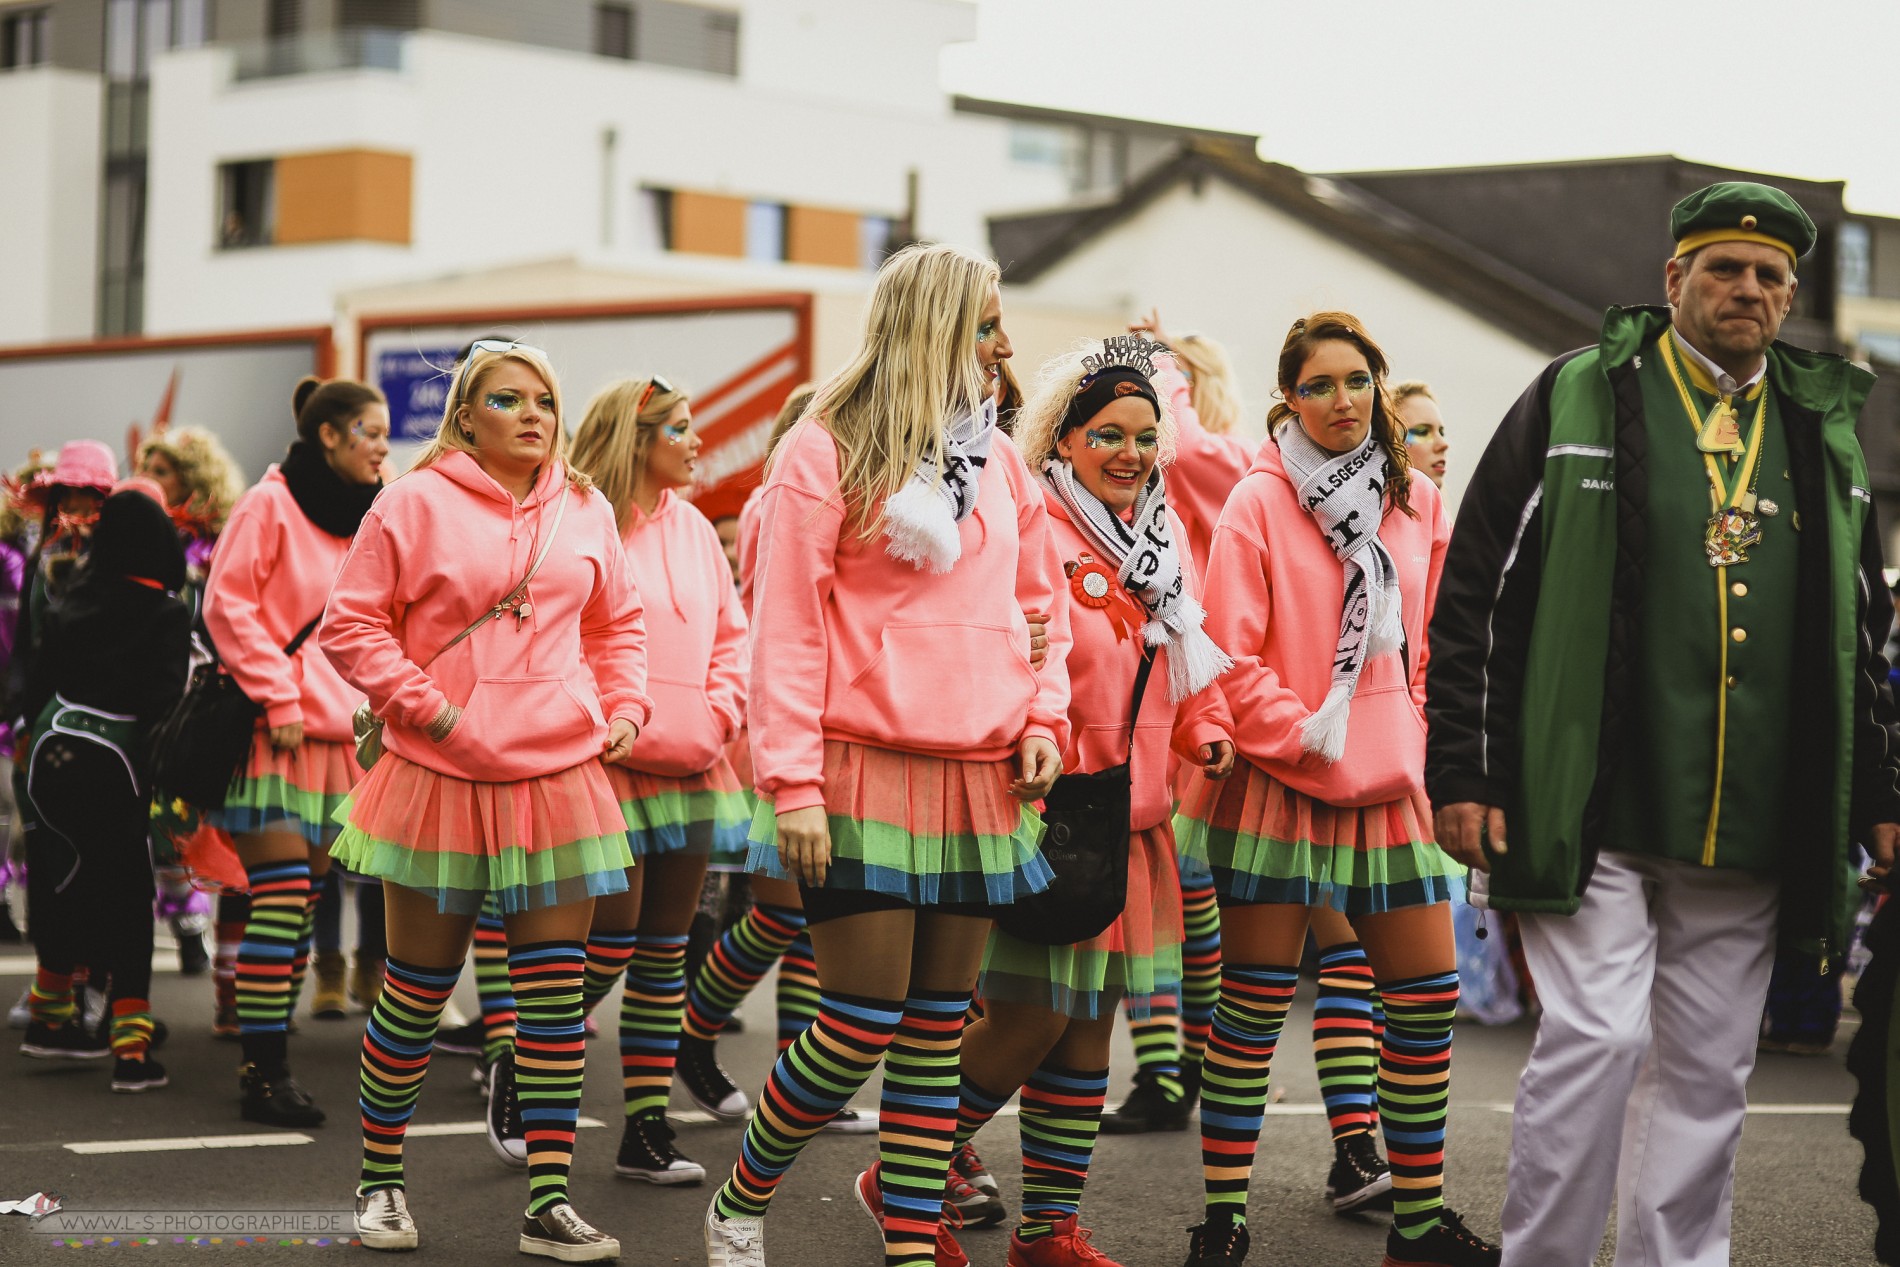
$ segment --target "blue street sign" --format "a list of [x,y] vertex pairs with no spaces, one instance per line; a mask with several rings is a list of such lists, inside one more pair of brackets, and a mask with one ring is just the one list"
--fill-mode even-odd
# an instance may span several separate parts
[[384,351],[376,356],[375,381],[389,402],[392,438],[401,441],[424,441],[433,437],[440,423],[452,376],[450,371],[460,346]]

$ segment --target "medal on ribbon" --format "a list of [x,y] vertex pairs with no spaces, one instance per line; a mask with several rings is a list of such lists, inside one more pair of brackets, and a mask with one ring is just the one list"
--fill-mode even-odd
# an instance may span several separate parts
[[1710,516],[1705,532],[1705,551],[1712,567],[1725,567],[1748,562],[1747,549],[1758,543],[1762,537],[1760,522],[1756,515],[1731,506]]
[[1735,458],[1747,452],[1741,436],[1739,414],[1727,399],[1722,399],[1710,412],[1697,436],[1697,448],[1704,453],[1725,453]]
[[1120,584],[1113,573],[1090,553],[1084,552],[1075,560],[1065,564],[1072,594],[1077,602],[1086,607],[1105,611],[1116,633],[1117,641],[1122,641],[1140,628],[1144,618],[1141,610]]

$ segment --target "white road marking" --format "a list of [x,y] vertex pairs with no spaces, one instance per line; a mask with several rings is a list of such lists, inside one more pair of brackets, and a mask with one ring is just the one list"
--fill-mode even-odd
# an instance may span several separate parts
[[[405,1134],[409,1137],[434,1137],[484,1135],[486,1130],[485,1120],[466,1122],[435,1123],[410,1126]],[[580,1128],[598,1128],[606,1126],[601,1120],[584,1116],[577,1121]]]
[[315,1142],[312,1137],[299,1133],[282,1133],[162,1138],[135,1140],[113,1140],[66,1143],[63,1148],[84,1155],[178,1151],[213,1149],[268,1147],[309,1144]]

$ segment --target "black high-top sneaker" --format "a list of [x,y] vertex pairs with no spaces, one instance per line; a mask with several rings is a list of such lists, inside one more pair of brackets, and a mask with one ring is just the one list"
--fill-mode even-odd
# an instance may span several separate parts
[[677,1074],[692,1100],[703,1110],[721,1120],[736,1120],[745,1118],[750,1106],[746,1095],[732,1080],[717,1059],[715,1043],[683,1035],[678,1047]]
[[1102,1117],[1100,1129],[1105,1134],[1131,1134],[1186,1130],[1194,1106],[1185,1095],[1171,1095],[1155,1074],[1138,1070],[1131,1091],[1122,1104]]
[[616,1175],[668,1186],[701,1184],[705,1178],[704,1167],[682,1155],[674,1144],[674,1133],[663,1112],[649,1112],[627,1118],[615,1168]]
[[244,1120],[280,1127],[309,1127],[320,1125],[325,1119],[325,1115],[302,1088],[296,1084],[285,1067],[265,1068],[255,1063],[240,1067],[242,1096],[241,1111]]
[[1231,1216],[1222,1217],[1210,1214],[1203,1223],[1189,1229],[1190,1247],[1184,1267],[1241,1267],[1249,1249],[1250,1237],[1245,1224],[1237,1221]]
[[1484,1240],[1469,1230],[1448,1206],[1440,1210],[1440,1223],[1417,1238],[1404,1238],[1396,1227],[1389,1232],[1387,1248],[1382,1267],[1497,1267],[1501,1262],[1501,1248]]
[[1363,1132],[1335,1141],[1335,1161],[1326,1182],[1324,1193],[1338,1215],[1368,1208],[1390,1208],[1392,1183],[1388,1165],[1379,1151],[1372,1133]]

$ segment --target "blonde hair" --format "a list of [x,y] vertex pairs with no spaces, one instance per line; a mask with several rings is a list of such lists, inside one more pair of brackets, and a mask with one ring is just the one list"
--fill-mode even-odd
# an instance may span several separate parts
[[154,453],[163,457],[174,467],[186,489],[185,509],[195,518],[203,521],[214,534],[221,531],[244,488],[242,472],[214,433],[199,426],[172,427],[144,439],[137,452],[135,470],[141,470]]
[[[1085,357],[1102,352],[1101,340],[1085,340],[1066,352],[1057,354],[1041,367],[1035,385],[1016,416],[1014,441],[1031,471],[1040,471],[1044,460],[1056,455],[1063,421],[1086,376]],[[1159,404],[1157,466],[1172,464],[1176,453],[1177,423],[1167,400],[1157,391]]]
[[1390,402],[1395,409],[1409,399],[1416,396],[1437,402],[1435,395],[1427,383],[1421,380],[1406,380],[1392,387],[1389,394]]
[[859,346],[847,365],[820,386],[805,413],[822,418],[839,451],[839,478],[836,492],[864,541],[882,529],[885,499],[900,490],[926,460],[941,464],[946,421],[981,408],[992,390],[981,373],[975,350],[980,318],[992,290],[1000,284],[1000,269],[994,261],[949,245],[914,244],[889,257],[880,269],[866,310]]
[[817,391],[817,383],[806,382],[793,389],[782,405],[769,434],[764,456],[768,462],[785,435],[805,414]]
[[[486,375],[501,362],[512,361],[525,365],[539,375],[547,386],[554,403],[555,424],[550,445],[550,460],[563,462],[567,443],[560,382],[544,352],[526,345],[517,344],[505,350],[495,351],[472,348],[466,361],[452,382],[452,390],[445,401],[443,417],[436,433],[409,470],[421,471],[455,450],[476,456],[477,450],[472,438],[454,420],[460,407],[474,397]],[[569,463],[567,468],[569,481],[576,488],[591,488],[591,480]]]
[[1235,373],[1225,349],[1217,342],[1200,334],[1188,334],[1178,337],[1171,347],[1177,360],[1190,377],[1190,398],[1202,427],[1213,434],[1228,434],[1239,424],[1241,405]]
[[652,377],[616,380],[597,392],[588,405],[583,420],[574,438],[571,466],[587,476],[612,505],[619,528],[625,533],[631,516],[636,485],[649,456],[656,431],[678,405],[690,399],[685,391],[656,391],[641,409],[641,399],[653,385]]

